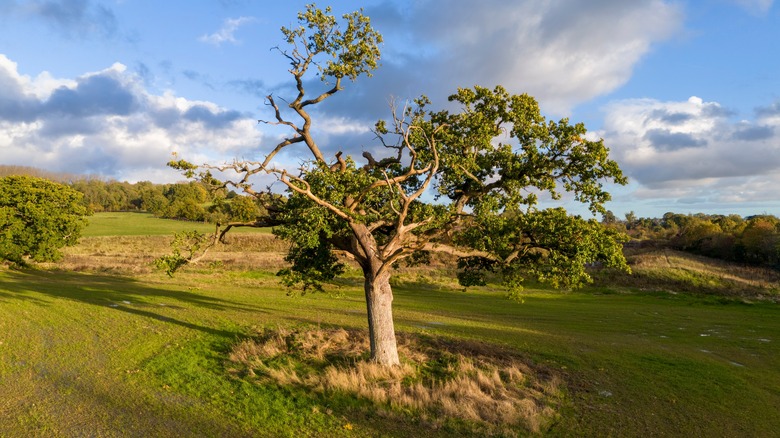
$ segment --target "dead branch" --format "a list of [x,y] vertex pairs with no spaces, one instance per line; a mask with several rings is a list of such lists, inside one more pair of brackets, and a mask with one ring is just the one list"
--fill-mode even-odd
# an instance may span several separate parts
[[335,155],[337,162],[330,166],[330,170],[334,172],[338,171],[342,173],[346,171],[347,167],[346,161],[342,158],[342,151],[338,151]]

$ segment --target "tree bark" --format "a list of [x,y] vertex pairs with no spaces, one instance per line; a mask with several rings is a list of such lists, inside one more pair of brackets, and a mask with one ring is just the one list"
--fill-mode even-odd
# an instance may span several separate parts
[[370,268],[364,268],[365,284],[365,290],[370,342],[370,357],[372,361],[385,366],[394,366],[400,364],[397,349],[392,310],[393,293],[389,282],[390,276],[388,271],[377,275],[375,270]]

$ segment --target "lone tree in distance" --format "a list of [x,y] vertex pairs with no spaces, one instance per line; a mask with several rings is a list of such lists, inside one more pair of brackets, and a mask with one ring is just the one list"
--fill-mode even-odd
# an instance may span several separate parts
[[[297,94],[283,106],[273,94],[266,97],[274,119],[261,122],[289,128],[290,134],[260,161],[237,161],[224,165],[196,165],[180,159],[169,164],[216,187],[234,187],[258,198],[267,214],[250,223],[227,224],[220,237],[233,226],[274,226],[274,234],[292,243],[287,257],[290,267],[282,271],[284,283],[310,289],[344,272],[339,253],[355,261],[363,271],[372,361],[389,366],[399,363],[392,311],[393,293],[390,283],[393,266],[403,261],[412,262],[424,260],[434,251],[459,257],[459,281],[464,285],[484,284],[486,272],[499,273],[511,291],[519,291],[523,278],[532,277],[560,286],[575,287],[590,280],[583,264],[600,261],[609,266],[627,269],[617,234],[602,227],[597,221],[568,215],[562,208],[539,209],[537,194],[547,193],[554,199],[561,199],[561,187],[596,214],[611,197],[603,188],[603,182],[627,182],[601,141],[589,141],[583,124],[570,125],[566,119],[546,122],[532,96],[510,94],[503,87],[460,89],[448,99],[459,104],[459,112],[428,111],[429,101],[424,96],[393,114],[391,122],[377,122],[374,130],[386,156],[364,153],[360,163],[340,152],[328,160],[313,136],[310,110],[343,90],[345,79],[355,80],[362,75],[370,76],[379,61],[381,38],[361,11],[344,15],[341,20],[311,4],[298,15],[299,27],[281,29],[288,47],[279,51],[289,62]],[[257,174],[270,174],[286,187],[287,197],[255,189],[250,180]],[[299,169],[276,167],[274,158],[289,147],[310,157]],[[314,69],[328,90],[311,97],[305,88]],[[216,181],[213,171],[235,175],[233,179]]]

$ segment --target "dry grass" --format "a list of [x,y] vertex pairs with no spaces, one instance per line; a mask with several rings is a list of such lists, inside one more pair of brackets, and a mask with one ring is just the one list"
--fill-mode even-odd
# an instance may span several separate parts
[[742,265],[672,250],[640,249],[627,252],[626,257],[633,271],[632,275],[613,275],[601,276],[599,283],[611,286],[622,286],[637,287],[644,290],[662,290],[698,293],[745,299],[758,299],[776,301],[780,298],[780,272],[772,269]]
[[399,334],[399,351],[403,363],[396,367],[384,367],[366,360],[365,353],[368,349],[367,332],[357,330],[325,329],[292,330],[280,328],[261,332],[256,338],[245,340],[235,346],[230,355],[233,374],[261,383],[274,382],[279,385],[302,387],[325,395],[337,393],[351,395],[378,405],[398,410],[415,412],[423,420],[436,426],[450,417],[480,424],[488,434],[516,433],[518,427],[534,432],[542,430],[556,415],[555,407],[560,395],[558,378],[535,370],[514,354],[493,346],[462,341],[455,342]]
[[710,273],[724,279],[757,287],[770,287],[780,282],[780,272],[769,268],[744,265],[673,250],[657,250],[648,252],[633,254],[627,254],[629,260],[633,265],[641,267],[664,267],[685,269],[705,273]]
[[[73,271],[118,275],[145,275],[155,272],[153,261],[157,258],[171,253],[172,236],[164,235],[144,236],[134,235],[132,236],[97,236],[81,238],[78,246],[63,248],[64,258],[56,263],[43,264],[44,267]],[[211,248],[203,259],[184,269],[196,271],[206,269],[218,268],[223,271],[243,272],[260,270],[274,272],[289,265],[284,259],[289,247],[288,243],[277,238],[271,234],[237,233],[227,236],[227,242]],[[410,283],[439,288],[458,288],[453,261],[434,256],[429,264],[411,267],[401,266],[394,273],[393,284]],[[355,273],[359,272],[359,267],[352,261],[345,258],[341,261],[350,266]]]
[[[64,259],[51,266],[66,270],[82,272],[95,272],[128,275],[148,274],[154,270],[152,260],[171,252],[171,236],[103,236],[82,238],[78,245],[64,249]],[[277,268],[284,265],[284,256],[288,244],[269,234],[253,234],[245,233],[228,236],[227,244],[220,244],[210,250],[206,257],[193,268],[208,266],[217,262],[223,268],[236,270]]]

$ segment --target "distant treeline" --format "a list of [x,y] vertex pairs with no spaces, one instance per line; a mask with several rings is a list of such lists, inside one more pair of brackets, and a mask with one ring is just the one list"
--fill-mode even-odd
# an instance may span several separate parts
[[[760,215],[743,218],[737,215],[719,215],[666,213],[660,218],[639,218],[632,212],[625,215],[625,219],[619,219],[610,211],[602,217],[602,223],[627,234],[632,240],[629,245],[654,246],[679,250],[729,261],[780,268],[780,219],[771,215]],[[45,178],[67,184],[84,194],[84,201],[94,212],[113,211],[143,211],[151,213],[158,217],[210,222],[249,221],[255,220],[262,210],[253,198],[239,195],[232,191],[209,191],[199,182],[184,182],[172,184],[154,184],[146,181],[133,184],[127,182],[107,181],[100,178],[49,172],[30,167],[0,165],[0,176],[23,174]]]
[[149,212],[158,217],[165,218],[212,222],[241,221],[254,221],[260,212],[260,208],[251,197],[241,196],[232,191],[221,190],[213,191],[207,190],[200,182],[186,182],[170,184],[156,184],[146,181],[136,183],[120,182],[112,180],[104,180],[100,178],[49,172],[30,167],[18,166],[0,166],[0,177],[10,175],[28,175],[48,179],[69,185],[84,195],[84,203],[94,212],[139,211]]
[[625,220],[618,219],[609,211],[603,217],[602,222],[631,236],[634,245],[649,245],[674,249],[729,261],[780,268],[780,219],[772,215],[757,215],[744,218],[738,215],[677,214],[669,212],[658,218],[639,218],[632,212],[625,215]]
[[237,195],[234,191],[219,190],[215,191],[207,190],[200,182],[186,182],[171,184],[156,184],[146,181],[131,184],[126,182],[108,181],[91,179],[73,181],[69,185],[84,194],[85,202],[94,212],[109,211],[143,211],[151,213],[158,217],[165,218],[210,222],[243,221],[254,221],[261,210],[252,197]]
[[0,165],[0,177],[19,175],[23,175],[47,179],[55,182],[66,183],[80,179],[92,179],[96,177],[81,175],[59,172],[53,172],[40,169],[34,167],[13,165]]

